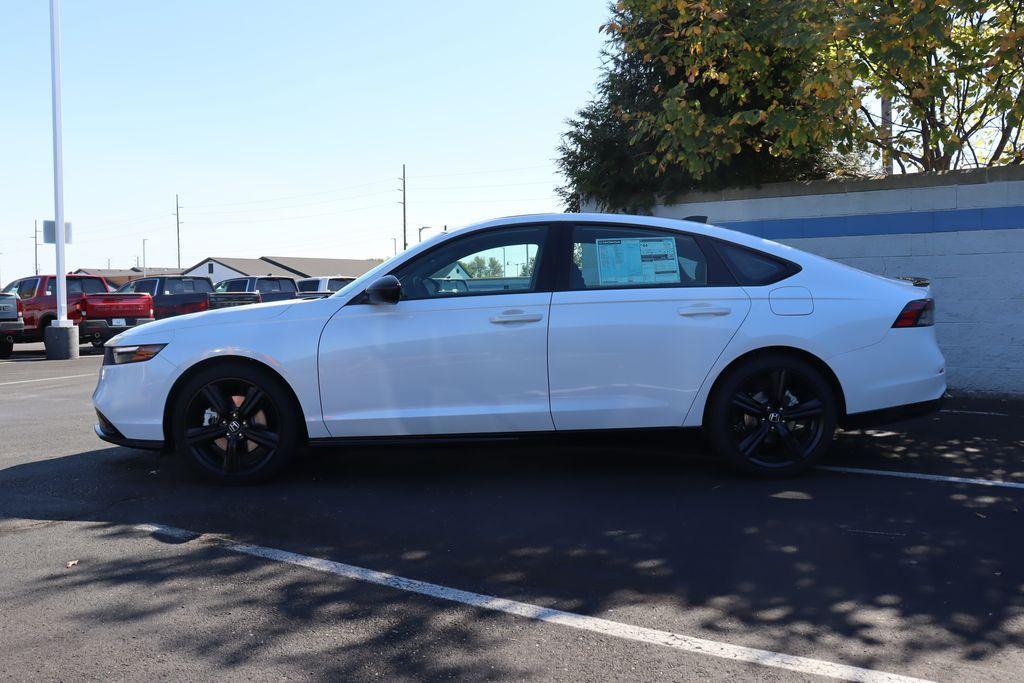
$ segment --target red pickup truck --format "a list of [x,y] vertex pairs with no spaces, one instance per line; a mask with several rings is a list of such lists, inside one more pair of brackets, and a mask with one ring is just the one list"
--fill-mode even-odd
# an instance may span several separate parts
[[[67,275],[67,290],[68,316],[79,328],[79,338],[82,343],[91,342],[97,346],[121,332],[130,328],[153,320],[153,302],[149,294],[111,294],[105,279],[99,276]],[[2,291],[19,295],[22,304],[25,328],[14,336],[14,342],[37,342],[43,340],[43,332],[57,316],[56,277],[48,274],[23,278],[8,284]]]

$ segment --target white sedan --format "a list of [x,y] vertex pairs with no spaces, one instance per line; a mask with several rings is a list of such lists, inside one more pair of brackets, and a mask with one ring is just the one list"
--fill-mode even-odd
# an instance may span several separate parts
[[823,458],[838,425],[932,409],[945,393],[944,360],[936,343],[928,287],[872,275],[777,243],[709,225],[657,218],[595,214],[552,214],[499,219],[442,234],[387,261],[326,299],[292,300],[175,317],[135,328],[110,340],[93,400],[98,414],[97,435],[115,444],[177,452],[204,475],[226,482],[260,481],[278,472],[303,445],[340,445],[357,441],[654,428],[679,429],[701,427],[724,460],[747,472],[785,476],[807,469]]

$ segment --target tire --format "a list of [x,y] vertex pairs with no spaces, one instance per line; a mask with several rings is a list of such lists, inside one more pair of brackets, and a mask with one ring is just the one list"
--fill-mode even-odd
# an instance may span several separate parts
[[830,383],[817,368],[800,358],[782,353],[772,353],[752,358],[731,369],[715,388],[706,414],[705,428],[712,446],[733,467],[745,473],[767,477],[785,477],[805,472],[819,463],[831,445],[838,419],[838,401]]
[[38,336],[37,342],[45,342],[45,331],[52,323],[56,319],[52,316],[45,316],[40,319],[36,332]]
[[172,411],[172,438],[179,456],[203,477],[222,484],[252,484],[269,480],[285,467],[304,441],[301,414],[290,391],[278,377],[268,370],[244,362],[226,361],[206,368],[189,379],[178,393]]
[[0,336],[0,359],[6,359],[10,358],[13,352],[14,345],[13,341],[8,340],[5,336]]
[[93,340],[92,339],[91,344],[94,348],[101,349],[104,347],[105,342],[101,340]]

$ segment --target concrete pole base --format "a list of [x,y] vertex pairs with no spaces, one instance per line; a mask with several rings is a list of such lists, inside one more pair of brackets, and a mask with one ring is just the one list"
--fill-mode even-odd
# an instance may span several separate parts
[[44,331],[44,341],[47,360],[58,360],[77,359],[79,355],[79,330],[77,326],[57,327],[51,325],[46,327]]

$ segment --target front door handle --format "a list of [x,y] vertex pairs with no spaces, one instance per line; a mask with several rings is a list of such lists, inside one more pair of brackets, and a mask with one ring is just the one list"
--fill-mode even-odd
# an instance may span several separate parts
[[497,324],[522,323],[538,322],[543,319],[543,315],[539,314],[519,313],[510,312],[490,317],[490,322]]
[[727,307],[713,307],[705,305],[695,305],[693,306],[678,309],[678,314],[685,317],[708,316],[721,316],[731,314],[731,308]]

